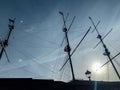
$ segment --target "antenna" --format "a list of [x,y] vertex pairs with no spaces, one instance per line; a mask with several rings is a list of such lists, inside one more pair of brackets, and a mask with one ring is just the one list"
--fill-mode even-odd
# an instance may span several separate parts
[[72,75],[73,80],[75,80],[75,78],[73,68],[72,62],[70,54],[71,49],[70,46],[68,36],[68,32],[67,34],[68,30],[66,26],[66,22],[64,18],[64,14],[62,12],[58,12],[62,15],[64,24],[63,32],[65,33],[65,37],[67,42],[66,48],[65,46],[64,51],[68,53],[68,57],[69,57],[70,64]]
[[5,53],[5,54],[7,58],[7,59],[9,63],[9,60],[5,49],[6,47],[7,45],[8,47],[8,42],[12,31],[14,28],[15,18],[13,19],[9,19],[9,25],[8,23],[9,31],[7,38],[3,41],[1,39],[1,44],[2,48],[0,54],[0,60],[2,57],[4,51]]
[[102,44],[105,51],[104,55],[107,56],[113,67],[119,79],[120,79],[120,76],[113,62],[112,63],[112,59],[109,51],[107,47],[103,41],[102,37],[99,32],[94,23],[91,17],[89,17],[90,20],[95,28],[96,31],[98,35],[97,38],[101,40],[100,41]]

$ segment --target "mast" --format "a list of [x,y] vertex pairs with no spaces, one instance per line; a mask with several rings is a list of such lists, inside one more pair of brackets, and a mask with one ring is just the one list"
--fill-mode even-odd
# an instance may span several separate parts
[[5,51],[5,47],[8,46],[8,42],[11,34],[14,28],[14,25],[15,19],[9,19],[9,25],[8,23],[9,30],[7,38],[4,40],[2,41],[1,39],[1,44],[2,48],[0,54],[0,60],[2,58],[3,52],[7,53]]
[[65,37],[67,42],[67,44],[64,49],[65,52],[67,52],[70,63],[71,70],[72,74],[72,80],[75,80],[74,69],[73,71],[73,66],[70,53],[71,51],[71,50],[68,37],[68,30],[66,26],[66,21],[64,17],[64,14],[61,12],[58,13],[61,15],[62,15],[64,24],[63,31],[65,33]]
[[106,56],[107,56],[113,67],[119,79],[120,79],[120,76],[113,62],[111,56],[110,58],[110,53],[107,47],[103,41],[102,37],[96,27],[91,17],[89,17],[90,20],[95,28],[96,31],[98,35],[97,37],[101,42],[105,51],[105,53],[102,53]]
[[[82,42],[85,38],[89,32],[91,28],[90,26],[89,28],[85,34],[79,42],[70,55],[71,57],[73,55]],[[62,70],[62,69],[66,64],[69,60],[69,58],[68,58],[63,65],[60,70]]]
[[67,42],[67,45],[64,50],[64,51],[68,53],[68,55],[70,63],[72,75],[73,80],[75,80],[75,78],[73,68],[71,57],[70,52],[71,50],[68,37],[67,30],[66,26],[64,29],[63,27],[63,33],[64,31]]

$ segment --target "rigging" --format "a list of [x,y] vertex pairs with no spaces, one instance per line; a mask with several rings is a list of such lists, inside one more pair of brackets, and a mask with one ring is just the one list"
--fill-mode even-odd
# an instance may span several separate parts
[[106,56],[107,56],[113,67],[119,79],[120,79],[120,76],[112,60],[113,60],[111,57],[110,53],[108,49],[103,40],[103,39],[95,25],[91,17],[89,17],[89,18],[95,29],[98,35],[97,38],[101,40],[100,41],[102,44],[105,51],[106,52],[102,54]]

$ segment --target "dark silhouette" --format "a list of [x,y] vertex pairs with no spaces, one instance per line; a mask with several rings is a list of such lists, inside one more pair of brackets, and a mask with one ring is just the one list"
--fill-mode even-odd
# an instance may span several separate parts
[[7,58],[8,62],[10,62],[7,54],[5,49],[6,47],[7,45],[8,47],[8,42],[13,29],[14,29],[14,27],[15,19],[9,19],[9,23],[8,28],[9,26],[9,32],[7,38],[5,40],[1,40],[1,44],[0,42],[2,48],[0,54],[0,60],[1,60],[3,53],[4,51]]
[[106,56],[107,56],[113,67],[119,79],[120,79],[120,76],[113,62],[112,63],[112,59],[110,53],[110,52],[107,47],[103,41],[102,37],[99,32],[93,21],[91,17],[89,17],[89,18],[93,25],[98,35],[97,37],[100,41],[102,44],[105,51],[106,52],[102,54]]
[[74,81],[75,79],[75,77],[72,63],[70,52],[71,50],[68,37],[68,30],[66,26],[66,22],[64,16],[65,15],[61,12],[59,12],[62,16],[64,24],[63,31],[65,33],[65,37],[67,42],[67,44],[64,50],[64,51],[68,53],[69,61],[70,61],[70,65],[72,73],[72,77]]
[[90,82],[91,80],[91,73],[88,69],[85,73],[85,74],[89,80]]

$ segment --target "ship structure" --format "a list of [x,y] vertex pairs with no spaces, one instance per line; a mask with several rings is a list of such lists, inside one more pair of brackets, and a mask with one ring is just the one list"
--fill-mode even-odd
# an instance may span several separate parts
[[[78,44],[73,50],[71,53],[71,47],[69,42],[68,33],[75,19],[75,15],[69,27],[67,28],[66,22],[68,17],[68,15],[65,19],[64,13],[60,11],[59,13],[62,17],[63,21],[63,31],[65,35],[64,39],[62,43],[65,41],[67,42],[65,48],[64,47],[64,52],[67,53],[68,57],[63,65],[60,69],[60,72],[63,69],[67,62],[68,64],[69,62],[71,71],[72,79],[70,82],[57,81],[51,80],[36,79],[28,78],[25,79],[21,78],[22,79],[17,78],[11,79],[13,78],[5,79],[0,78],[0,86],[1,90],[15,90],[19,88],[22,90],[68,90],[66,89],[71,90],[120,90],[120,83],[119,81],[117,82],[98,81],[93,81],[90,75],[91,75],[92,72],[88,70],[85,73],[85,74],[88,78],[88,80],[77,80],[75,76],[73,65],[73,61],[71,57],[80,45],[84,40],[91,29],[92,27],[90,26]],[[98,35],[97,38],[101,41],[98,43],[102,43],[105,52],[104,53],[104,54],[109,60],[104,64],[100,67],[104,67],[103,66],[110,62],[113,67],[114,70],[118,78],[119,80],[120,78],[120,76],[118,71],[113,62],[113,61],[120,53],[116,54],[115,56],[111,57],[111,53],[107,47],[103,40],[111,31],[108,32],[105,37],[102,37],[99,32],[97,28],[97,26],[99,23],[99,21],[97,25],[95,25],[91,17],[89,17],[89,18],[92,23],[94,27],[93,32],[96,31]],[[7,38],[4,40],[0,39],[1,49],[2,47],[0,54],[0,60],[2,57],[3,53],[5,53],[7,60],[10,64],[10,61],[7,54],[6,49],[6,48],[8,45],[9,38],[13,29],[14,29],[14,25],[15,19],[9,19],[9,32]]]

